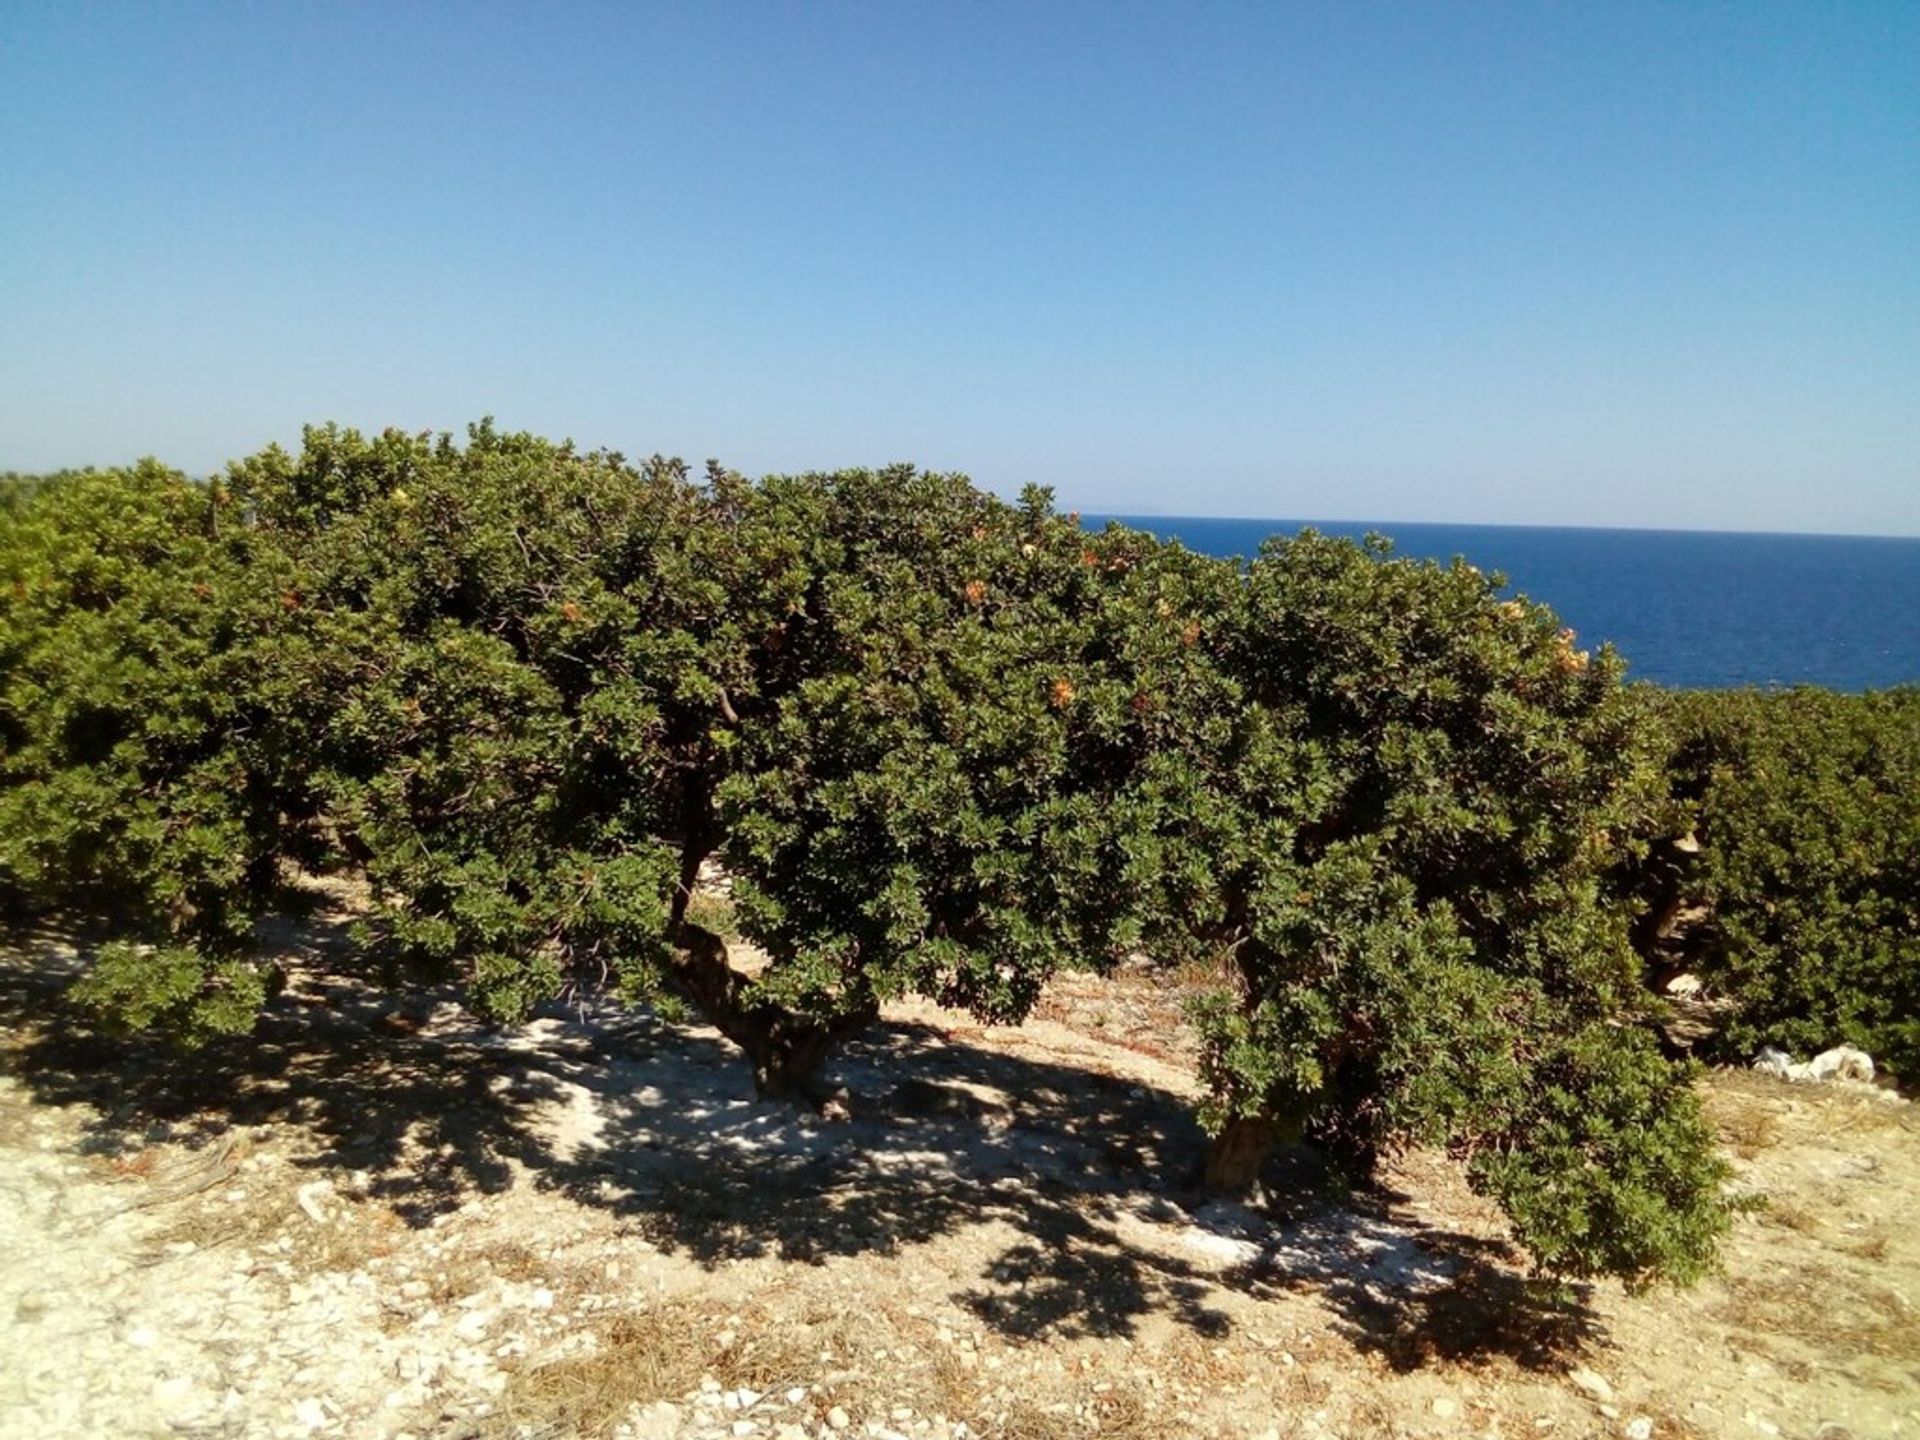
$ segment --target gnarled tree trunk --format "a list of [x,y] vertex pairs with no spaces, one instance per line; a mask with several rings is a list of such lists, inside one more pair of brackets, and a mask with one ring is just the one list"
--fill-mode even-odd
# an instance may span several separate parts
[[763,1097],[823,1105],[834,1096],[820,1076],[826,1060],[840,1044],[872,1023],[878,1016],[878,1003],[869,999],[853,1004],[839,1014],[824,1017],[805,1015],[774,1004],[748,999],[751,980],[731,967],[722,938],[696,924],[682,920],[672,966],[680,986],[703,1015],[748,1055],[757,1094]]
[[1281,1137],[1283,1127],[1277,1117],[1267,1113],[1232,1117],[1212,1140],[1202,1174],[1203,1187],[1210,1193],[1233,1196],[1249,1196],[1255,1192],[1265,1164]]

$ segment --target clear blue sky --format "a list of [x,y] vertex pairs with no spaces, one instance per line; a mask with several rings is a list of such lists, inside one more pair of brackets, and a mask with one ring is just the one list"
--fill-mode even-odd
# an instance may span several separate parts
[[1009,490],[1036,479],[1085,510],[1920,533],[1920,4],[1219,4],[97,5],[0,4],[0,470],[158,456],[199,473],[317,420],[455,430],[477,416],[635,454],[662,451],[755,472],[914,460]]

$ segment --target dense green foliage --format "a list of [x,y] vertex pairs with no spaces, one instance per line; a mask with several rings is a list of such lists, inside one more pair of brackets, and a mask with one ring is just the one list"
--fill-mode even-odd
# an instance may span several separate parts
[[1496,582],[1469,567],[1412,563],[1310,533],[1270,544],[1254,562],[1219,639],[1220,663],[1239,688],[1233,743],[1211,751],[1187,841],[1213,862],[1186,900],[1203,902],[1215,935],[1230,952],[1233,983],[1201,1007],[1213,1122],[1227,1135],[1287,1134],[1304,1132],[1363,1172],[1383,1150],[1412,1141],[1446,1144],[1466,1156],[1472,1181],[1507,1206],[1525,1243],[1561,1272],[1697,1273],[1724,1223],[1714,1199],[1720,1177],[1682,1074],[1665,1065],[1640,1017],[1639,965],[1605,881],[1659,797],[1659,778],[1613,655],[1580,653],[1544,608],[1498,598]]
[[1718,1037],[1721,1053],[1744,1060],[1763,1044],[1777,1045],[1803,1056],[1843,1042],[1861,1046],[1908,1084],[1920,1077],[1920,689],[1853,696],[1801,688],[1786,692],[1705,692],[1663,696],[1657,701],[1671,731],[1674,792],[1703,844],[1696,866],[1682,881],[1686,898],[1703,903],[1711,917],[1691,968],[1737,1005]]
[[94,983],[101,998],[127,994],[137,1019],[169,1022],[190,1036],[244,1022],[265,993],[266,979],[245,957],[252,920],[272,894],[288,804],[270,780],[281,768],[269,755],[285,736],[255,685],[258,637],[270,620],[271,561],[257,556],[223,511],[223,496],[150,462],[128,470],[77,473],[6,485],[0,518],[0,689],[0,898],[58,904],[109,917],[133,937],[105,951]]
[[[1314,534],[1270,545],[1247,571],[1117,527],[1090,536],[1037,490],[1008,505],[952,477],[903,469],[763,479],[589,452],[478,426],[466,440],[314,429],[297,456],[269,449],[205,488],[152,466],[13,485],[0,503],[0,574],[19,600],[0,629],[0,881],[15,897],[116,916],[138,943],[107,949],[86,990],[125,1023],[239,1028],[264,990],[246,938],[289,863],[364,873],[391,974],[457,978],[481,1010],[508,1019],[575,985],[694,1007],[746,1050],[762,1091],[820,1097],[822,1062],[893,994],[923,993],[995,1021],[1018,1021],[1061,966],[1101,967],[1130,952],[1221,966],[1222,987],[1200,1005],[1218,1184],[1247,1184],[1276,1137],[1307,1135],[1359,1173],[1407,1142],[1450,1145],[1549,1269],[1687,1278],[1705,1265],[1724,1219],[1714,1161],[1686,1080],[1654,1047],[1620,898],[1607,889],[1653,826],[1666,790],[1614,656],[1579,653],[1544,609],[1508,600],[1471,567],[1416,565]],[[738,928],[771,962],[748,976],[688,908],[702,866],[715,859],[733,876]]]
[[1091,538],[1032,493],[1014,509],[958,480],[899,472],[768,481],[763,497],[790,517],[781,528],[819,537],[805,603],[778,653],[805,652],[774,669],[786,682],[762,726],[744,726],[739,765],[715,793],[743,928],[774,955],[783,1000],[821,983],[866,989],[875,999],[911,989],[998,1021],[1024,1017],[1053,969],[1118,959],[1133,938],[1126,880],[1131,816],[1108,805],[1116,780],[1178,742],[1185,715],[1155,697],[1203,664],[1187,631],[1196,592],[1219,577],[1206,563],[1121,532]]
[[700,745],[724,635],[696,623],[718,584],[696,573],[699,497],[674,466],[632,470],[618,460],[480,428],[464,449],[446,440],[314,430],[298,458],[273,450],[234,467],[227,481],[262,541],[290,560],[275,644],[261,680],[310,738],[310,784],[327,821],[331,858],[364,870],[382,922],[370,928],[407,970],[459,977],[482,1011],[509,1018],[557,992],[575,964],[653,955],[663,943],[678,859],[661,834],[689,750]]
[[[314,430],[299,458],[271,452],[235,467],[228,482],[259,536],[294,564],[262,682],[313,739],[308,778],[340,852],[369,876],[396,960],[459,975],[485,1010],[509,1018],[568,984],[616,979],[634,994],[687,997],[750,1053],[763,1090],[810,1090],[830,1045],[874,1016],[881,997],[911,988],[1000,1020],[1022,1016],[1053,967],[1119,953],[1119,853],[1097,795],[1119,756],[1154,750],[1162,715],[1135,702],[1132,668],[1181,655],[1181,566],[1137,574],[1126,553],[1140,538],[1090,541],[1037,497],[1013,508],[952,477],[897,470],[746,482],[717,470],[696,485],[673,463],[641,467],[479,427],[467,443]],[[740,927],[773,961],[748,983],[684,911],[701,864],[715,856],[733,875]],[[1157,606],[1151,635],[1119,619]]]

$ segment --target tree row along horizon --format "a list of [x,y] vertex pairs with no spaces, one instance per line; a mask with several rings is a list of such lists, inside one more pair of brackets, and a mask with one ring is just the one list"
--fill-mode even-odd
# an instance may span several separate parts
[[[459,983],[475,1010],[506,1023],[575,985],[707,1020],[744,1051],[760,1094],[819,1103],[833,1051],[909,992],[999,1023],[1018,1022],[1061,968],[1104,970],[1131,956],[1216,980],[1194,1001],[1212,1189],[1247,1190],[1277,1143],[1308,1140],[1356,1180],[1407,1144],[1447,1146],[1544,1272],[1688,1281],[1706,1270],[1729,1221],[1725,1179],[1654,979],[1694,971],[1726,998],[1717,1044],[1858,1042],[1909,1081],[1920,1063],[1920,692],[1685,695],[1626,685],[1617,654],[1579,650],[1551,612],[1460,561],[1445,567],[1305,531],[1232,563],[1114,525],[1091,534],[1036,487],[1009,504],[955,476],[904,468],[761,478],[579,449],[479,424],[453,437],[309,428],[299,455],[271,447],[202,484],[158,464],[0,481],[0,894],[15,916],[51,909],[114,927],[74,993],[111,1024],[196,1040],[249,1029],[278,982],[253,933],[296,871],[363,874],[372,909],[358,936],[395,985]],[[731,876],[736,927],[768,960],[749,975],[691,902],[707,861]]]

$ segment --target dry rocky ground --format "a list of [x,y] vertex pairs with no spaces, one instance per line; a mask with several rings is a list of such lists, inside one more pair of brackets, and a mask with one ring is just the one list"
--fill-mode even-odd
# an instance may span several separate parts
[[333,912],[283,936],[296,980],[252,1037],[180,1062],[155,1048],[96,1038],[59,1009],[56,980],[73,950],[53,937],[9,953],[0,979],[0,1438],[139,1436],[720,1437],[1068,1440],[1077,1436],[1920,1437],[1920,1122],[1913,1107],[1867,1091],[1728,1074],[1707,1081],[1710,1107],[1758,1209],[1739,1220],[1722,1275],[1688,1292],[1631,1296],[1606,1283],[1557,1308],[1525,1282],[1495,1214],[1465,1191],[1442,1156],[1409,1156],[1383,1193],[1342,1201],[1327,1194],[1304,1157],[1283,1165],[1267,1212],[1197,1202],[1184,1183],[1201,1150],[1178,1010],[1147,976],[1057,984],[1027,1027],[990,1031],[926,1006],[896,1006],[839,1073],[861,1100],[842,1124],[754,1101],[744,1066],[711,1031],[611,1010],[555,1011],[514,1032],[487,1032],[448,1003],[400,1010],[355,975]]

